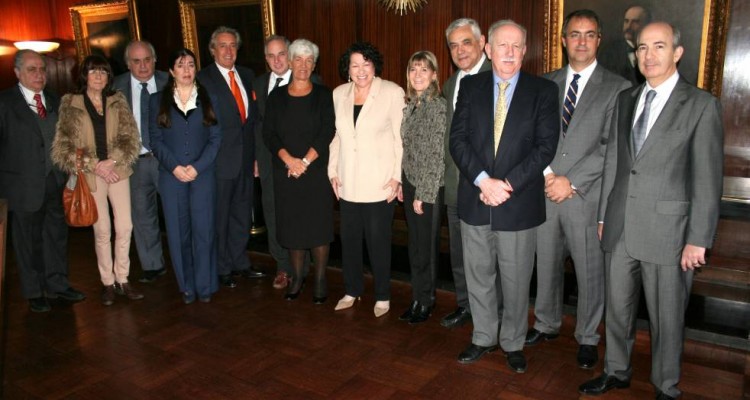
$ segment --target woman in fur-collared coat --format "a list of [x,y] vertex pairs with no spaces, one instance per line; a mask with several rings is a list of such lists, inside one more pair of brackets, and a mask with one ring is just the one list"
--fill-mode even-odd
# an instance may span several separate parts
[[[102,282],[104,286],[101,297],[102,303],[107,306],[113,304],[116,293],[135,301],[144,297],[128,283],[130,264],[129,253],[132,229],[129,177],[132,173],[132,164],[136,161],[141,147],[140,136],[134,117],[124,96],[111,88],[112,70],[107,61],[100,56],[91,55],[85,59],[80,69],[78,93],[64,96],[61,102],[57,127],[51,155],[53,162],[70,174],[76,172],[76,149],[83,149],[82,165],[85,172],[87,182],[97,205],[98,221],[93,225],[98,266]],[[116,237],[113,260],[109,207],[111,203],[113,213]]]

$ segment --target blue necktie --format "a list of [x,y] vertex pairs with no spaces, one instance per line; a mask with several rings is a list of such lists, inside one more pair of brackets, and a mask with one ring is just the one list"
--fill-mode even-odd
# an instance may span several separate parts
[[146,149],[150,151],[149,125],[148,121],[149,115],[149,99],[150,95],[148,91],[148,83],[142,81],[141,86],[142,86],[140,96],[140,110],[141,134],[142,144]]
[[577,74],[574,74],[573,79],[570,84],[564,101],[563,110],[563,117],[562,126],[563,136],[565,136],[577,103],[578,87],[577,82],[581,75]]
[[641,149],[646,139],[647,130],[651,105],[652,101],[656,94],[655,90],[649,90],[646,95],[646,97],[643,110],[641,114],[633,127],[633,142],[634,154],[637,156]]

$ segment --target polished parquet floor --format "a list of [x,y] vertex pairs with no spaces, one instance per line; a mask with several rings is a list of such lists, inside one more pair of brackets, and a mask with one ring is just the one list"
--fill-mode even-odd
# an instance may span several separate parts
[[[221,289],[209,304],[183,305],[171,272],[152,285],[134,283],[147,295],[143,301],[131,301],[119,296],[112,307],[103,307],[99,301],[100,288],[90,230],[72,230],[71,235],[71,283],[89,296],[86,301],[73,305],[54,303],[52,313],[32,314],[18,291],[18,278],[11,250],[6,280],[4,319],[5,334],[2,357],[3,399],[17,399],[578,399],[577,385],[601,372],[601,362],[593,372],[578,369],[575,362],[576,344],[572,336],[574,319],[566,314],[560,339],[524,349],[530,366],[524,375],[510,372],[501,353],[491,353],[473,365],[459,365],[455,357],[470,342],[471,326],[448,330],[439,326],[439,318],[451,310],[456,302],[453,293],[439,290],[435,316],[424,324],[411,327],[397,318],[410,302],[410,285],[394,281],[391,313],[377,320],[372,314],[373,301],[371,293],[351,310],[333,312],[333,305],[344,292],[340,270],[328,268],[330,299],[325,305],[312,305],[310,287],[294,302],[282,300],[282,292],[271,287],[271,277],[253,281],[240,279],[237,289]],[[685,399],[750,399],[750,356],[742,351],[690,341],[686,342],[681,386]],[[648,381],[650,358],[648,331],[639,331],[635,350],[632,388],[608,392],[602,399],[651,399],[655,393]],[[140,269],[134,256],[132,280],[136,280]],[[261,265],[269,258],[255,253],[252,257]]]

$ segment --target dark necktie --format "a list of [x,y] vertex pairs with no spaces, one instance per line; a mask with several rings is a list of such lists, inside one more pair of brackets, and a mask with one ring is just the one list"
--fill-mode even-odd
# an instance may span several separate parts
[[271,88],[271,92],[277,88],[279,86],[283,79],[282,77],[277,77],[274,85],[272,89]]
[[565,136],[567,132],[572,116],[574,112],[577,101],[578,89],[578,80],[581,76],[578,74],[574,74],[573,79],[570,84],[567,91],[564,101],[562,113],[562,126],[563,136]]
[[646,139],[647,130],[651,105],[652,101],[656,94],[655,90],[649,90],[646,95],[646,97],[643,110],[641,114],[633,127],[633,131],[632,135],[633,139],[634,154],[637,156],[643,145]]
[[40,94],[35,94],[33,98],[34,98],[36,104],[37,112],[39,116],[41,119],[45,119],[47,115],[47,111],[42,102]]
[[141,132],[142,146],[150,151],[149,125],[148,121],[149,115],[149,99],[150,95],[148,91],[148,83],[142,81],[141,85],[140,102],[140,112]]

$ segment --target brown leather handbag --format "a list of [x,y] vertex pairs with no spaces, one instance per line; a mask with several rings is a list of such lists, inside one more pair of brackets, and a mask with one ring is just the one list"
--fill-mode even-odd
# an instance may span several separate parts
[[76,149],[76,173],[70,175],[63,192],[63,204],[65,213],[66,221],[70,226],[77,227],[84,227],[93,225],[98,220],[98,214],[96,205],[86,180],[82,167],[82,149]]

